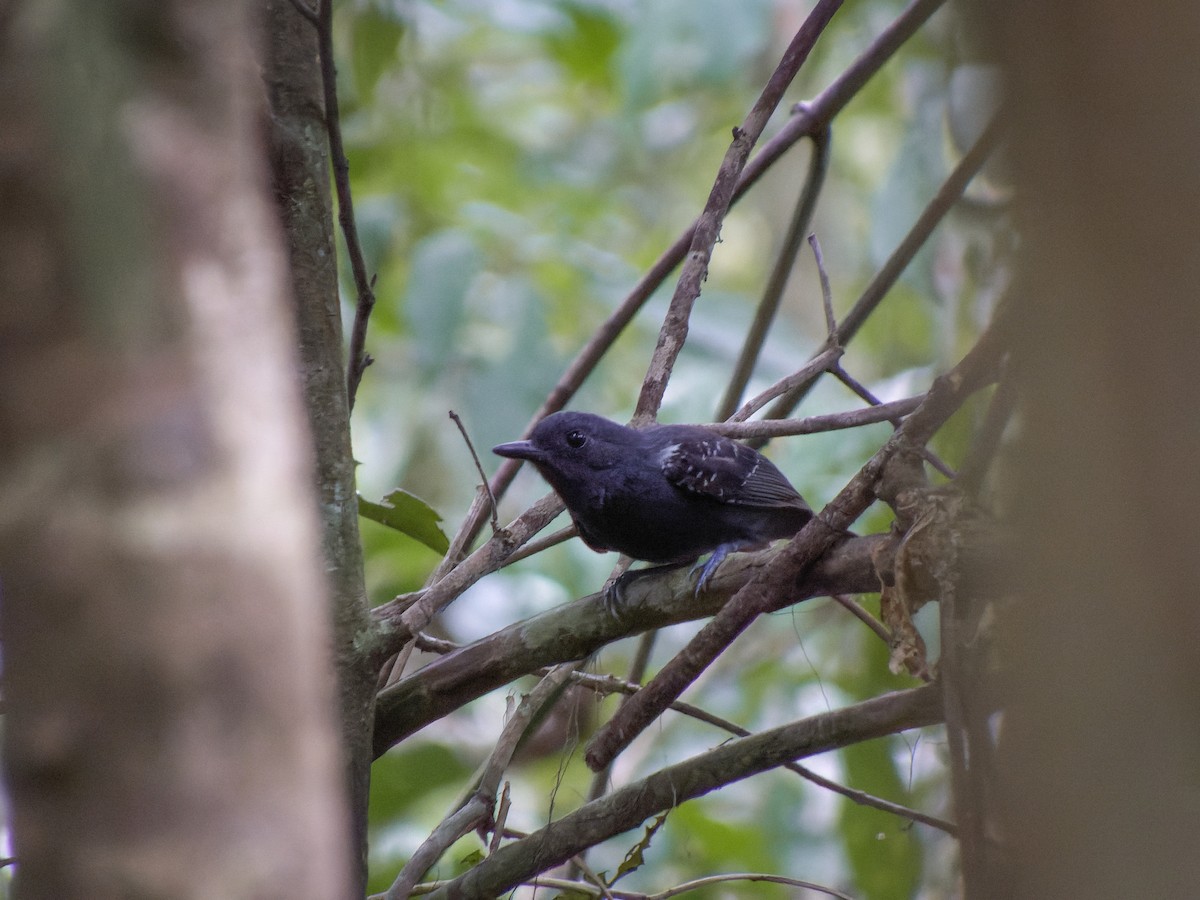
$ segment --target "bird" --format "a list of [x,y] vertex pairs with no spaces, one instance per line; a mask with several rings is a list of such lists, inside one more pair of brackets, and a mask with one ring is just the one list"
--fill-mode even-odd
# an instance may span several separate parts
[[701,594],[728,553],[761,548],[775,540],[794,536],[814,515],[810,506],[774,464],[756,450],[698,425],[654,425],[635,429],[586,412],[557,412],[539,421],[527,439],[494,446],[495,455],[531,462],[563,501],[585,545],[598,552],[613,551],[663,567],[678,567],[712,553],[702,569],[694,593]]

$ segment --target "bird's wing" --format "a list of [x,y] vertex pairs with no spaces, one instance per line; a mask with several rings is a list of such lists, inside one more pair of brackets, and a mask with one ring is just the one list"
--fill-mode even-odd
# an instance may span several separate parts
[[749,447],[719,435],[707,433],[699,437],[691,437],[669,444],[660,454],[663,474],[674,484],[683,489],[727,503],[754,506],[808,506],[782,473],[767,459]]

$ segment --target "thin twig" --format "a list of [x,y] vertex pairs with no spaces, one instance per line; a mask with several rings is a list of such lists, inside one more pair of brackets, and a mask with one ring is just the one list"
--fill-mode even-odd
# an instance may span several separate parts
[[[947,0],[913,0],[832,83],[813,100],[798,107],[798,112],[766,143],[742,171],[731,202],[736,203],[801,139],[820,133],[899,49]],[[564,408],[634,317],[685,256],[699,224],[694,220],[657,259],[576,355],[527,425],[526,434],[542,418]],[[459,563],[465,549],[473,543],[486,517],[486,504],[481,495],[473,502],[451,544],[451,548],[428,582],[431,586]],[[490,482],[494,496],[501,498],[511,483],[521,462],[505,459]]]
[[778,381],[748,401],[729,419],[733,422],[742,422],[776,398],[787,394],[794,389],[796,385],[806,383],[836,365],[843,352],[841,348],[835,346],[825,348],[798,371]]
[[874,489],[887,461],[904,447],[923,446],[968,396],[993,378],[1002,350],[995,322],[953,370],[935,381],[920,408],[910,416],[829,505],[797,534],[769,568],[748,583],[698,632],[678,655],[669,661],[634,702],[624,704],[593,738],[584,757],[593,771],[602,767],[644,729],[771,603],[777,594],[788,592],[789,586],[842,536],[852,523],[874,501]]
[[861,605],[845,594],[832,594],[831,596],[836,602],[869,627],[886,645],[890,646],[892,641],[892,635],[887,627]]
[[[374,307],[373,279],[368,276],[355,219],[349,177],[349,166],[341,131],[333,42],[332,9],[334,0],[319,0],[317,12],[310,20],[316,26],[325,111],[325,121],[338,206],[338,216],[357,293],[356,311],[349,344],[347,367],[347,392],[349,407],[353,410],[358,387],[364,371],[374,361],[364,350],[369,318]],[[301,0],[291,0],[303,16],[306,12]]]
[[[824,263],[823,255],[818,238],[814,234],[809,236],[809,242],[813,252],[819,276],[827,329],[827,345],[836,348],[841,346],[839,331],[833,310],[831,285]],[[869,404],[876,407],[882,405],[880,400],[863,385],[846,371],[840,361],[830,370],[833,375]],[[948,477],[953,478],[953,471],[927,448],[921,448],[922,454],[941,472]],[[899,418],[890,420],[894,428],[900,428]]]
[[508,813],[511,805],[510,788],[510,783],[506,781],[501,792],[497,808],[491,839],[488,845],[489,853],[494,853],[499,847],[505,831]]
[[[626,682],[638,686],[644,680],[658,632],[656,629],[643,634],[638,642],[634,657],[630,664]],[[613,762],[603,769],[594,773],[588,796],[589,801],[601,798],[609,787]],[[581,863],[586,863],[586,849],[575,858]],[[575,875],[573,868],[568,874]],[[622,702],[627,702],[629,694]]]
[[[1005,130],[1003,112],[995,116],[979,138],[946,179],[892,254],[876,274],[851,309],[841,320],[837,335],[838,341],[843,347],[850,341],[882,301],[916,254],[925,244],[935,228],[958,201],[968,184],[984,164],[1004,135]],[[786,418],[816,382],[815,376],[780,398],[767,414],[769,418]]]
[[405,629],[408,637],[425,628],[433,616],[481,578],[497,570],[505,564],[514,551],[542,529],[562,511],[563,504],[556,494],[550,493],[533,505],[480,547],[458,566],[423,592],[416,603],[404,609],[393,601],[376,608],[373,613],[376,619]]
[[496,501],[478,455],[459,415],[455,411],[449,410],[449,416],[455,423],[467,446],[481,480],[481,485],[489,500],[491,508],[491,514],[490,518],[493,535],[500,530]]
[[[876,407],[883,406],[882,402],[867,388],[845,370],[840,363],[830,371],[833,375],[854,393],[869,404]],[[921,447],[919,451],[920,455],[942,474],[951,480],[956,476],[953,469],[926,447]],[[898,418],[890,420],[894,427],[898,428],[900,423]]]
[[823,255],[818,238],[815,233],[808,236],[808,242],[812,250],[818,273],[827,331],[827,340],[831,346],[839,346],[836,318],[834,316],[831,284],[824,263]]
[[578,535],[578,529],[572,524],[556,531],[544,537],[531,541],[512,553],[504,563],[505,567],[530,557],[552,547],[565,542]]
[[384,900],[405,900],[412,895],[416,883],[453,843],[476,828],[478,824],[490,815],[492,805],[484,798],[477,794],[471,796],[461,807],[444,819],[410,857],[389,889],[384,895]]
[[502,777],[519,745],[543,707],[561,695],[562,688],[570,679],[570,674],[584,663],[577,662],[558,666],[550,673],[523,699],[505,725],[493,750],[483,767],[476,787],[458,808],[449,815],[422,844],[405,865],[385,895],[386,900],[401,900],[410,896],[417,882],[455,841],[474,830],[491,817]]
[[764,439],[849,429],[882,422],[893,422],[913,412],[924,401],[925,394],[914,397],[848,411],[813,416],[800,419],[783,419],[744,421],[732,421],[708,424],[703,426],[724,436],[742,439]]
[[855,900],[851,896],[830,887],[813,882],[789,877],[762,873],[728,873],[717,875],[707,876],[680,884],[671,889],[665,890],[648,896],[646,900],[664,900],[714,885],[738,881],[773,883],[803,888],[818,893],[843,900]]

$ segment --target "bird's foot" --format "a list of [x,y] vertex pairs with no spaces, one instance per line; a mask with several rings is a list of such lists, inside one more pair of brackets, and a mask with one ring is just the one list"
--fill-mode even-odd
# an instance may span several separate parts
[[700,573],[694,589],[694,596],[698,597],[707,590],[718,567],[730,551],[731,547],[727,545],[719,545],[711,554],[706,561],[696,563],[693,567],[690,574]]
[[732,542],[717,546],[705,562],[697,562],[690,573],[700,572],[693,594],[698,597],[709,589],[712,580],[719,566],[731,552],[759,549],[764,545],[748,542]]

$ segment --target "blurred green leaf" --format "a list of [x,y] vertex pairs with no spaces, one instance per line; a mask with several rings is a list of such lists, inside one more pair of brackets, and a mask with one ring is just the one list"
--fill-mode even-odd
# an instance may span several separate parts
[[438,524],[443,519],[431,506],[417,496],[398,488],[385,496],[380,504],[358,497],[360,515],[398,531],[411,537],[439,553],[444,554],[449,548],[449,540]]
[[385,10],[370,5],[353,18],[351,65],[358,102],[364,105],[372,101],[375,87],[381,76],[396,60],[396,51],[406,31],[405,23]]
[[607,11],[578,4],[569,4],[563,11],[570,17],[571,27],[548,32],[543,40],[550,55],[566,68],[573,78],[586,82],[600,82],[607,86],[611,79],[610,62],[622,36],[619,24]]
[[471,769],[443,744],[420,743],[395,748],[382,756],[373,764],[368,819],[372,828],[382,827],[411,812],[418,801],[448,785],[456,784],[471,774]]
[[[869,900],[907,900],[913,896],[920,881],[923,857],[921,845],[916,833],[901,819],[889,813],[843,800],[839,825],[856,884],[863,897]],[[876,740],[845,747],[841,752],[848,785],[886,799],[904,801],[906,794],[892,757],[890,740]]]

